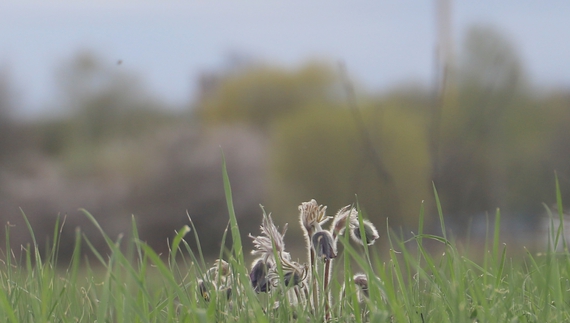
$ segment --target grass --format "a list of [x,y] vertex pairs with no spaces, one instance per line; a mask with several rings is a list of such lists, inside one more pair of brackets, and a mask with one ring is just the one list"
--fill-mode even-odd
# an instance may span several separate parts
[[[355,226],[364,241],[362,245],[351,242],[349,234],[337,232],[340,250],[336,256],[321,263],[318,257],[335,253],[327,248],[306,250],[315,254],[307,259],[313,264],[307,275],[316,279],[302,283],[301,275],[297,286],[286,256],[279,255],[278,241],[270,240],[276,268],[272,290],[268,293],[256,293],[250,282],[250,265],[245,262],[244,251],[233,207],[229,178],[224,165],[224,184],[229,212],[228,228],[233,245],[232,250],[220,250],[220,261],[207,265],[200,250],[192,250],[185,239],[195,239],[199,243],[199,230],[191,223],[172,235],[170,255],[161,256],[138,238],[136,224],[133,219],[131,237],[112,239],[105,234],[93,216],[83,209],[84,214],[93,222],[107,242],[108,250],[104,253],[94,248],[86,237],[77,231],[73,255],[69,264],[58,263],[59,234],[64,222],[56,222],[52,244],[41,254],[34,239],[32,245],[24,246],[20,257],[16,257],[10,244],[10,229],[6,227],[6,248],[0,258],[0,322],[324,322],[555,322],[570,322],[570,255],[567,249],[562,225],[551,229],[551,245],[540,254],[528,252],[519,259],[507,258],[507,247],[499,242],[500,212],[496,211],[494,231],[489,234],[482,261],[473,261],[459,251],[452,238],[446,235],[439,200],[435,194],[442,226],[443,237],[423,233],[424,210],[423,203],[420,209],[418,234],[406,242],[389,230],[389,253],[382,259],[367,245],[370,230],[359,211]],[[427,242],[439,244],[441,252],[434,254],[427,250]],[[82,259],[81,255],[86,249],[94,254],[94,263]],[[559,217],[563,218],[559,187],[556,181]],[[321,234],[319,243],[328,241],[327,234]],[[23,215],[33,236],[33,230]]]

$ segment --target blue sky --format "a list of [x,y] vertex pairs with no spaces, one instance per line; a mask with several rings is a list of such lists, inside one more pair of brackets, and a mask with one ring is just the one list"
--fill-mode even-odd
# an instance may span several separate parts
[[[196,77],[200,71],[222,67],[229,53],[242,53],[280,65],[295,67],[310,59],[322,59],[334,62],[344,60],[351,75],[371,91],[382,90],[403,82],[428,82],[432,79],[435,39],[435,1],[338,1],[332,0],[298,1],[153,1],[16,1],[0,0],[0,70],[7,70],[27,114],[38,112],[45,113],[58,102],[55,72],[81,50],[92,50],[110,65],[122,60],[121,68],[137,73],[153,94],[172,105],[182,105],[192,98]],[[479,1],[457,1],[453,3],[453,28],[456,49],[460,46],[465,30],[474,24],[492,25],[512,40],[532,81],[541,87],[556,86],[570,87],[570,1],[545,2],[513,0],[497,1],[483,0]]]

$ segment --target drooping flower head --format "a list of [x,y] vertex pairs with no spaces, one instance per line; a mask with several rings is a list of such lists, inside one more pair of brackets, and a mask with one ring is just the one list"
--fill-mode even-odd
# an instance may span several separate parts
[[255,260],[250,273],[250,280],[255,292],[259,293],[260,292],[270,292],[270,286],[269,282],[267,278],[268,271],[271,269],[271,265],[267,264],[261,257],[256,262]]
[[343,234],[345,229],[347,225],[347,221],[350,223],[357,221],[358,211],[350,205],[347,205],[339,210],[333,219],[330,230],[335,238]]
[[[367,245],[373,245],[375,241],[379,238],[378,232],[375,227],[371,222],[367,220],[363,220],[363,227]],[[362,245],[365,245],[361,235],[360,226],[358,220],[355,221],[351,221],[350,226],[350,235],[352,240]]]
[[[289,287],[303,285],[308,276],[308,269],[306,265],[302,265],[294,261],[288,259],[282,258],[280,259],[283,272],[284,286]],[[272,287],[276,287],[280,285],[280,277],[278,272],[276,268],[269,271],[267,278],[271,283]]]
[[330,232],[325,230],[314,233],[312,239],[312,245],[318,258],[324,258],[325,260],[329,260],[337,257],[337,253],[336,246],[336,242],[333,238]]

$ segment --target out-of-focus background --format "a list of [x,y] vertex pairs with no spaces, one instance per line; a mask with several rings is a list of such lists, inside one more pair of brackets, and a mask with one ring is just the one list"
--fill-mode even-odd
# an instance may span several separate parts
[[0,222],[10,227],[12,248],[31,242],[19,208],[29,217],[40,244],[51,237],[56,217],[67,215],[61,236],[61,257],[71,250],[78,225],[98,248],[104,242],[77,208],[89,209],[112,238],[130,231],[131,215],[135,216],[141,238],[163,253],[167,251],[167,239],[192,218],[199,232],[204,252],[217,254],[228,219],[222,181],[222,150],[226,158],[240,227],[244,235],[258,232],[262,203],[278,224],[291,223],[287,243],[294,247],[299,236],[297,204],[314,198],[330,212],[357,201],[382,233],[387,223],[405,234],[416,230],[421,203],[425,200],[427,230],[438,231],[432,184],[436,185],[449,229],[459,237],[483,237],[488,221],[500,207],[505,238],[538,249],[546,240],[546,209],[555,203],[554,177],[557,173],[564,201],[570,201],[570,3],[562,1],[545,3],[512,1],[386,1],[188,2],[76,1],[1,1],[0,5]]

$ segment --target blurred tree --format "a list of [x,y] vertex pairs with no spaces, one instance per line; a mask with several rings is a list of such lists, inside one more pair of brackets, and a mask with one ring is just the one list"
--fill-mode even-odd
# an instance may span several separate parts
[[210,75],[202,77],[202,94],[198,106],[199,116],[209,124],[241,123],[263,131],[270,139],[270,186],[272,190],[268,202],[271,210],[291,210],[293,215],[299,202],[313,198],[328,205],[333,210],[354,202],[356,193],[361,205],[375,218],[390,217],[394,224],[410,224],[416,221],[420,202],[428,193],[429,160],[424,136],[425,126],[417,107],[425,93],[413,93],[412,97],[393,98],[393,106],[385,106],[378,101],[371,101],[358,113],[358,120],[346,104],[347,89],[342,85],[341,79],[334,69],[325,65],[312,62],[293,72],[265,66],[255,66],[218,76]]
[[0,164],[6,160],[17,146],[18,146],[14,138],[16,129],[12,119],[12,115],[15,109],[15,99],[14,90],[11,83],[10,83],[8,71],[3,68],[0,71]]
[[128,137],[143,133],[150,127],[156,126],[157,117],[165,117],[164,103],[158,102],[150,95],[148,90],[141,82],[141,78],[133,72],[115,65],[105,64],[93,54],[84,51],[76,56],[68,68],[63,69],[61,75],[61,83],[64,96],[68,101],[71,112],[84,121],[86,139],[95,142],[103,141],[111,137],[124,136]]
[[[543,163],[549,167],[550,175],[552,175],[552,170],[556,170],[564,200],[567,204],[570,199],[570,139],[570,126],[570,89],[555,91],[542,100],[536,109],[542,120],[547,119],[544,123],[547,127],[551,136],[547,145],[537,141],[536,138],[529,134],[529,141],[535,145],[541,145],[542,151],[546,152],[541,157]],[[550,199],[544,200],[553,202],[552,198],[554,195],[552,189],[546,191],[549,195]],[[536,120],[532,120],[529,124],[536,125]],[[552,188],[552,181],[550,181],[550,188]]]
[[242,123],[264,131],[268,129],[273,121],[281,116],[289,114],[310,103],[330,102],[337,99],[335,87],[339,85],[332,69],[322,64],[311,62],[297,70],[293,71],[262,65],[256,65],[246,69],[230,70],[219,75],[210,74],[202,77],[202,92],[197,107],[197,112],[201,119],[210,124],[216,124],[236,122]]
[[91,169],[107,155],[102,150],[108,149],[110,143],[127,142],[134,140],[154,129],[162,122],[175,120],[174,116],[169,116],[166,112],[163,104],[155,100],[148,92],[135,73],[125,69],[121,66],[108,64],[90,52],[81,52],[73,58],[70,64],[66,64],[58,73],[62,103],[62,111],[66,118],[53,120],[45,124],[43,147],[47,152],[64,154],[71,163],[70,168],[81,172]]
[[[188,222],[187,211],[199,228],[205,253],[217,254],[221,237],[227,221],[227,213],[221,176],[221,159],[219,147],[226,143],[230,148],[224,150],[232,171],[232,186],[240,190],[234,194],[236,211],[240,218],[253,215],[258,209],[262,188],[256,169],[264,160],[257,151],[264,145],[259,142],[259,136],[246,131],[229,131],[221,127],[208,131],[182,114],[172,111],[152,97],[135,73],[125,69],[123,65],[110,64],[90,52],[81,52],[63,66],[58,75],[62,101],[61,118],[44,121],[40,129],[43,151],[53,159],[63,174],[56,180],[67,183],[58,198],[76,203],[93,213],[110,235],[128,232],[131,213],[137,218],[140,237],[161,252],[168,252],[167,239]],[[88,232],[89,239],[97,239],[99,246],[104,245],[94,232]],[[89,230],[90,226],[75,217],[71,220]],[[252,226],[242,225],[250,231],[258,226],[247,220]]]
[[[433,158],[440,158],[439,163],[444,171],[438,173],[435,180],[448,214],[454,217],[458,223],[465,223],[465,219],[474,215],[493,211],[497,207],[503,207],[510,211],[519,210],[529,211],[529,200],[536,204],[536,200],[528,198],[528,194],[518,196],[511,194],[529,186],[530,178],[542,171],[538,163],[541,152],[540,144],[530,151],[528,134],[536,135],[538,130],[545,126],[539,113],[533,105],[524,73],[515,49],[508,39],[490,27],[474,27],[467,32],[455,77],[458,83],[456,100],[447,103],[442,106],[440,148],[439,155]],[[542,136],[533,141],[543,143],[547,136]]]
[[312,198],[329,206],[330,213],[347,204],[354,203],[356,193],[360,205],[377,224],[385,223],[384,219],[389,216],[391,224],[400,225],[416,224],[420,201],[429,197],[429,158],[426,139],[424,135],[425,123],[418,115],[396,104],[388,106],[371,101],[361,112],[366,122],[364,126],[371,130],[370,134],[373,147],[381,157],[392,182],[379,175],[367,151],[370,147],[364,143],[359,135],[359,124],[355,123],[352,114],[346,107],[336,105],[322,105],[310,106],[283,119],[275,129],[273,151],[272,155],[275,173],[273,182],[280,186],[274,192],[274,204],[289,204],[289,209],[299,202]]
[[499,96],[499,95],[512,97],[514,91],[519,90],[526,85],[526,77],[516,50],[514,46],[507,37],[498,32],[495,28],[488,26],[475,26],[467,31],[461,54],[459,58],[459,81],[463,83],[461,87],[474,87],[486,91],[492,95]]

